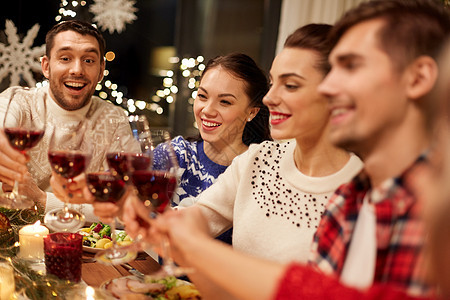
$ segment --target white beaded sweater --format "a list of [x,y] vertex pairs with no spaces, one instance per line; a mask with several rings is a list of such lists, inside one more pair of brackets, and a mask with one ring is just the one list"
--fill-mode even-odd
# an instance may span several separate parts
[[210,230],[213,235],[217,235],[233,226],[233,247],[242,252],[259,257],[280,262],[288,262],[293,261],[303,262],[307,261],[313,237],[326,204],[334,192],[340,185],[349,181],[361,170],[363,165],[360,159],[352,154],[349,160],[343,168],[334,174],[323,177],[312,177],[302,174],[296,167],[294,160],[295,141],[281,143],[267,141],[257,145],[251,145],[248,151],[235,158],[232,163],[216,182],[199,196],[196,205],[200,205],[204,214],[209,219]]

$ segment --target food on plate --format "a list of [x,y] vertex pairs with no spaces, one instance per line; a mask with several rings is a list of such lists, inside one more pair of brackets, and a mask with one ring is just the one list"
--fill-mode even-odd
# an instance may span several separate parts
[[105,245],[105,244],[109,243],[112,241],[108,238],[100,238],[102,239],[98,240],[95,246],[95,248],[106,248],[104,247]]
[[172,288],[165,292],[164,296],[165,295],[166,299],[173,300],[183,299],[190,300],[197,299],[201,299],[201,297],[199,291],[192,285],[180,285],[182,286],[177,286]]
[[132,276],[125,277],[119,278],[110,281],[103,286],[107,290],[115,297],[122,300],[141,299],[170,300],[182,300],[180,299],[188,300],[201,299],[200,293],[198,291],[195,286],[185,281],[180,280],[172,276],[169,276],[162,279],[156,280],[148,276],[146,276],[144,281]]
[[155,299],[153,297],[142,294],[136,294],[132,293],[134,294],[126,294],[121,297],[120,300],[151,300]]
[[114,280],[108,283],[105,287],[106,290],[110,291],[113,296],[122,300],[125,296],[129,299],[133,299],[132,296],[142,295],[149,294],[150,297],[153,294],[160,294],[165,290],[165,286],[163,284],[155,283],[143,283],[136,279],[132,279],[128,277],[123,277]]
[[[92,248],[101,249],[106,249],[112,246],[111,229],[109,225],[98,222],[100,223],[93,223],[90,227],[82,228],[79,232],[83,237],[83,246]],[[116,241],[119,246],[125,246],[131,244],[132,240],[124,231],[116,231]]]

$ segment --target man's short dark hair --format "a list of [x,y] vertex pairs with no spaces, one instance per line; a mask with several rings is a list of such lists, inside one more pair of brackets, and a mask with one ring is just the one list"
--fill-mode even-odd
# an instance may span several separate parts
[[401,70],[418,57],[424,55],[437,59],[444,42],[450,31],[450,16],[449,9],[445,7],[442,2],[435,0],[372,0],[361,4],[355,8],[347,12],[335,25],[331,33],[333,43],[337,44],[340,38],[352,27],[360,23],[374,19],[380,19],[385,21],[384,26],[378,31],[379,43],[380,48],[387,53],[393,62],[397,69]]
[[52,29],[47,33],[46,38],[46,53],[47,57],[50,57],[50,52],[54,45],[54,39],[57,34],[61,32],[69,31],[73,31],[78,33],[82,35],[89,35],[95,37],[98,42],[99,46],[100,53],[100,57],[103,57],[105,53],[105,41],[103,37],[99,31],[91,24],[83,21],[75,20],[70,20],[68,21],[64,21],[59,23],[52,27]]

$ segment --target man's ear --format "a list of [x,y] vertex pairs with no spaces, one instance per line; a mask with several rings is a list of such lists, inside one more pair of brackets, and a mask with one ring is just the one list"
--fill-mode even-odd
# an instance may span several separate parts
[[432,58],[428,56],[420,56],[409,66],[408,71],[407,94],[408,98],[413,99],[419,99],[428,94],[433,88],[437,80],[438,74],[438,67],[436,61]]
[[44,76],[48,79],[49,79],[49,58],[45,55],[44,55],[41,60],[41,68]]
[[98,78],[98,82],[102,81],[103,77],[104,77],[104,73],[106,61],[105,57],[102,58],[100,73]]

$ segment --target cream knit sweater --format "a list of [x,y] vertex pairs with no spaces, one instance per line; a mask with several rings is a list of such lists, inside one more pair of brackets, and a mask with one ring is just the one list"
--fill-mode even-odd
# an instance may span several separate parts
[[[88,104],[79,110],[71,111],[63,110],[51,97],[47,87],[42,87],[47,94],[47,124],[44,136],[38,145],[28,151],[30,158],[28,165],[29,172],[39,188],[47,193],[46,211],[63,206],[63,203],[51,193],[51,187],[49,182],[51,175],[51,170],[47,155],[50,137],[55,128],[60,124],[79,121],[81,117],[85,116],[93,122],[92,130],[94,135],[94,141],[92,157],[87,171],[96,171],[100,170],[102,166],[106,167],[105,152],[108,146],[112,141],[115,136],[124,136],[129,142],[125,148],[129,151],[133,151],[133,139],[129,125],[125,117],[123,123],[113,122],[109,122],[109,117],[114,117],[125,116],[124,110],[95,96],[93,96]],[[28,109],[35,109],[36,103],[33,103],[33,94],[37,88],[25,89],[18,87],[13,87],[6,90],[0,94],[0,127],[3,127],[3,122],[4,116],[11,92],[15,90],[15,97],[20,97],[23,102],[23,109],[20,113],[24,113]],[[87,222],[99,221],[92,212],[92,205],[74,205],[74,208],[81,210],[86,216]],[[42,122],[42,120],[36,120],[36,122]]]

